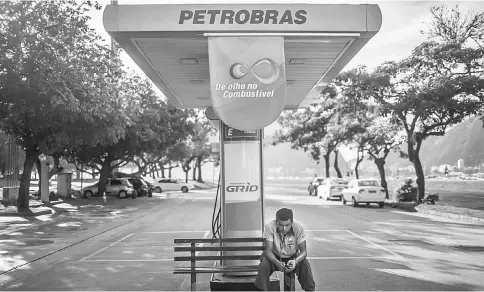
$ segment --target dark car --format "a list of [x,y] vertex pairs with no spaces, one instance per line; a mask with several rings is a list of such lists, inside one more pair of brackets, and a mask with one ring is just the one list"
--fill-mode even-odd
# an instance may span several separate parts
[[137,192],[138,197],[147,195],[147,196],[151,197],[153,192],[151,184],[147,183],[143,178],[137,177],[127,177],[128,181],[132,184],[134,188]]

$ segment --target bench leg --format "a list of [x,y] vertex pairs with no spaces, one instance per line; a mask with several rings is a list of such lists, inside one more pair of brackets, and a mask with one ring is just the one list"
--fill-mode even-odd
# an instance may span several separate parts
[[293,272],[289,273],[284,273],[284,291],[295,291],[295,273]]
[[192,273],[191,276],[191,291],[196,291],[196,273]]

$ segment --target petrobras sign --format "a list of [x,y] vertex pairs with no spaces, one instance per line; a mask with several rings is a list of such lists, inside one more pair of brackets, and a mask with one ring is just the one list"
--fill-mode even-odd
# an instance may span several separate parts
[[248,131],[261,129],[273,123],[280,115],[285,105],[287,93],[285,65],[284,42],[283,37],[209,37],[209,51],[211,94],[213,108],[219,118],[226,124],[235,129]]
[[209,24],[213,25],[236,24],[254,24],[277,25],[287,24],[294,25],[300,25],[306,23],[307,17],[307,11],[302,9],[294,11],[292,10],[287,10],[281,11],[270,9],[261,10],[257,9],[250,10],[244,9],[227,9],[223,10],[209,9],[195,9],[191,10],[181,10],[179,16],[179,24],[189,24],[202,25]]

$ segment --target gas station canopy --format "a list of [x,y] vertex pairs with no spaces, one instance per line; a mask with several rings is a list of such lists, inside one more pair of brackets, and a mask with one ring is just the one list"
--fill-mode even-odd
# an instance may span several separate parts
[[174,106],[182,108],[206,108],[212,106],[210,84],[208,42],[208,37],[215,36],[284,36],[284,44],[287,87],[287,98],[285,109],[294,109],[309,106],[318,96],[321,91],[346,65],[381,27],[382,17],[378,5],[304,4],[159,4],[155,5],[108,5],[104,12],[104,28],[120,45],[162,92]]

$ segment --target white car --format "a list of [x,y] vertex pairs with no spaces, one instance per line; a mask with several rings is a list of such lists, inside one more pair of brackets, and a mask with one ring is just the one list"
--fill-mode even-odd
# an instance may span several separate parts
[[381,209],[384,207],[384,202],[386,198],[385,190],[384,189],[377,180],[371,179],[353,179],[349,184],[342,192],[342,200],[344,205],[347,202],[352,202],[352,204],[355,208],[359,203],[377,203]]
[[175,179],[165,178],[161,178],[163,179],[149,180],[149,182],[153,185],[153,189],[155,193],[160,193],[164,191],[181,191],[184,193],[188,192],[189,190],[193,190],[195,189],[194,185],[190,183],[186,183],[179,181]]
[[342,192],[348,184],[348,180],[341,178],[326,178],[317,188],[317,194],[319,198],[320,199],[324,198],[327,200],[329,200],[336,197],[336,198],[341,199],[342,197]]

